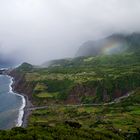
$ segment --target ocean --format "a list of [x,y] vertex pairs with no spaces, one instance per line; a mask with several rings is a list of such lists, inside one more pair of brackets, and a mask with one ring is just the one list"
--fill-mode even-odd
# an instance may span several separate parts
[[22,120],[24,112],[23,110],[25,106],[25,101],[24,97],[20,95],[13,92],[11,86],[12,82],[12,78],[8,77],[9,76],[0,75],[0,129],[9,129],[16,126],[21,126],[22,124]]

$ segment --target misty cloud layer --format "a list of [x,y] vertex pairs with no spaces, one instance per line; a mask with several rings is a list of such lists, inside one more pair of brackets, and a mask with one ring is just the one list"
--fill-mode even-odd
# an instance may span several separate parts
[[79,46],[84,42],[88,40],[94,40],[109,35],[113,33],[124,32],[124,33],[139,32],[140,30],[140,0],[81,0],[0,0],[0,54],[7,58],[14,59],[21,61],[27,61],[33,63],[41,63],[48,60],[53,59],[65,57],[72,57],[75,53]]

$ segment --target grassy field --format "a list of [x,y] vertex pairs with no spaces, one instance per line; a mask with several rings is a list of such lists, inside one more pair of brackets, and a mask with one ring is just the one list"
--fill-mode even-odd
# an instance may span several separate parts
[[41,126],[45,127],[45,126],[54,128],[60,126],[66,127],[67,126],[74,128],[83,129],[91,130],[97,132],[108,132],[114,134],[119,137],[121,137],[117,139],[126,139],[123,137],[127,134],[136,134],[138,129],[139,127],[140,129],[140,116],[139,118],[140,112],[140,91],[138,88],[132,95],[125,99],[122,99],[121,102],[115,104],[103,106],[85,106],[73,107],[55,106],[51,106],[46,109],[37,110],[33,111],[33,113],[30,117],[29,122],[29,126],[32,127],[35,125],[37,126]]
[[37,97],[42,98],[56,98],[59,93],[41,93],[37,94]]
[[112,100],[117,97],[125,94],[130,91],[134,90],[140,86],[140,57],[139,53],[125,53],[121,54],[111,55],[106,55],[91,57],[82,57],[71,59],[65,60],[59,60],[53,61],[53,64],[46,68],[37,68],[25,63],[16,69],[21,73],[23,73],[26,83],[30,83],[26,87],[29,85],[34,85],[32,88],[32,94],[31,92],[33,98],[34,104],[39,105],[43,105],[47,103],[64,103],[68,100],[72,100],[72,93],[74,94],[79,102],[74,101],[77,103],[92,103],[107,102]]
[[[80,140],[89,140],[93,139],[102,140],[119,140],[140,139],[140,92],[140,57],[139,53],[126,53],[124,54],[114,55],[108,56],[86,57],[72,59],[66,60],[58,60],[53,62],[53,64],[46,68],[35,68],[30,65],[26,64],[23,65],[16,70],[21,74],[22,72],[26,84],[22,86],[28,87],[28,85],[33,85],[32,96],[32,101],[36,106],[40,106],[49,105],[48,109],[41,109],[33,111],[29,119],[29,124],[28,128],[24,129],[20,129],[12,130],[5,134],[12,136],[16,135],[21,134],[27,138],[27,136],[32,139],[41,139]],[[77,98],[78,102],[75,104],[83,104],[102,103],[106,102],[103,98],[108,98],[107,102],[113,101],[115,97],[118,97],[125,93],[132,92],[135,92],[127,98],[123,99],[119,102],[115,104],[108,105],[92,106],[63,106],[68,103],[66,102],[70,97],[70,99]],[[25,131],[27,134],[23,135]]]
[[[45,103],[49,100],[52,100],[53,104],[56,101],[61,103],[67,99],[74,88],[78,86],[82,87],[82,89],[79,89],[79,93],[74,93],[79,95],[78,99],[81,103],[85,103],[104,102],[105,95],[109,101],[113,99],[117,91],[123,94],[127,91],[131,91],[139,87],[140,85],[140,56],[139,54],[129,53],[125,53],[127,54],[123,54],[107,56],[85,57],[72,59],[62,63],[61,60],[56,61],[56,64],[59,64],[59,66],[55,66],[51,65],[47,68],[30,68],[30,66],[28,71],[26,66],[24,69],[22,65],[19,69],[20,71],[24,72],[26,82],[32,83],[35,85],[33,91],[33,97],[37,100],[36,105],[40,99],[39,105]],[[90,92],[88,89],[91,89],[91,92],[95,92],[94,96],[89,96]],[[87,95],[81,92],[86,86],[85,92]]]

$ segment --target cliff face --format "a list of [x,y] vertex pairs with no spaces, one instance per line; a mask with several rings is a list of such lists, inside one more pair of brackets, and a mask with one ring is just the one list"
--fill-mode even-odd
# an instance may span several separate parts
[[86,86],[78,84],[79,85],[77,85],[74,87],[73,88],[70,92],[67,98],[66,103],[71,104],[76,104],[81,103],[82,97],[91,97],[96,96],[96,89],[94,88],[90,88]]
[[32,83],[30,83],[25,80],[25,75],[24,74],[19,72],[15,70],[11,71],[9,75],[13,77],[14,79],[13,85],[12,86],[13,90],[19,93],[20,95],[20,93],[28,96],[29,100],[33,101],[32,100],[33,95],[32,92],[33,94],[34,84]]
[[97,92],[97,88],[93,86],[94,87],[89,87],[86,85],[81,85],[79,84],[77,85],[72,89],[67,98],[66,101],[67,104],[71,104],[86,103],[93,103],[108,102],[115,99],[120,97],[126,94],[127,94],[128,91],[126,90],[114,89],[113,93],[110,96],[106,89],[102,90],[104,91],[99,93]]
[[2,75],[3,74],[5,70],[1,70],[0,68],[0,75]]
[[[113,92],[110,96],[106,89],[103,89],[103,91],[99,93],[97,87],[80,84],[77,84],[72,88],[68,94],[68,96],[66,100],[64,100],[64,103],[67,104],[72,104],[89,103],[93,103],[108,102],[114,99],[122,96],[126,94],[127,94],[128,91],[127,90],[123,90],[123,91],[119,89],[115,88]],[[34,83],[30,83],[25,80],[25,75],[22,73],[15,70],[12,70],[9,75],[13,77],[14,78],[14,82],[12,86],[14,91],[15,91],[22,94],[27,95],[29,99],[33,104],[34,101],[33,96],[33,92],[35,85]],[[42,101],[47,101],[47,99],[43,99]]]

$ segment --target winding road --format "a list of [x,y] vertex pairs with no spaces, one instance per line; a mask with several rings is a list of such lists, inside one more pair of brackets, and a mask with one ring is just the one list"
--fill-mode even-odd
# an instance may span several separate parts
[[128,93],[125,95],[115,99],[116,100],[107,103],[97,104],[84,104],[70,105],[49,105],[45,106],[35,107],[25,108],[29,111],[32,111],[40,109],[47,109],[49,107],[61,107],[59,106],[67,107],[74,107],[87,106],[100,106],[105,105],[103,106],[108,105],[109,105],[120,102],[121,100],[127,98],[135,92],[130,92],[132,93]]

